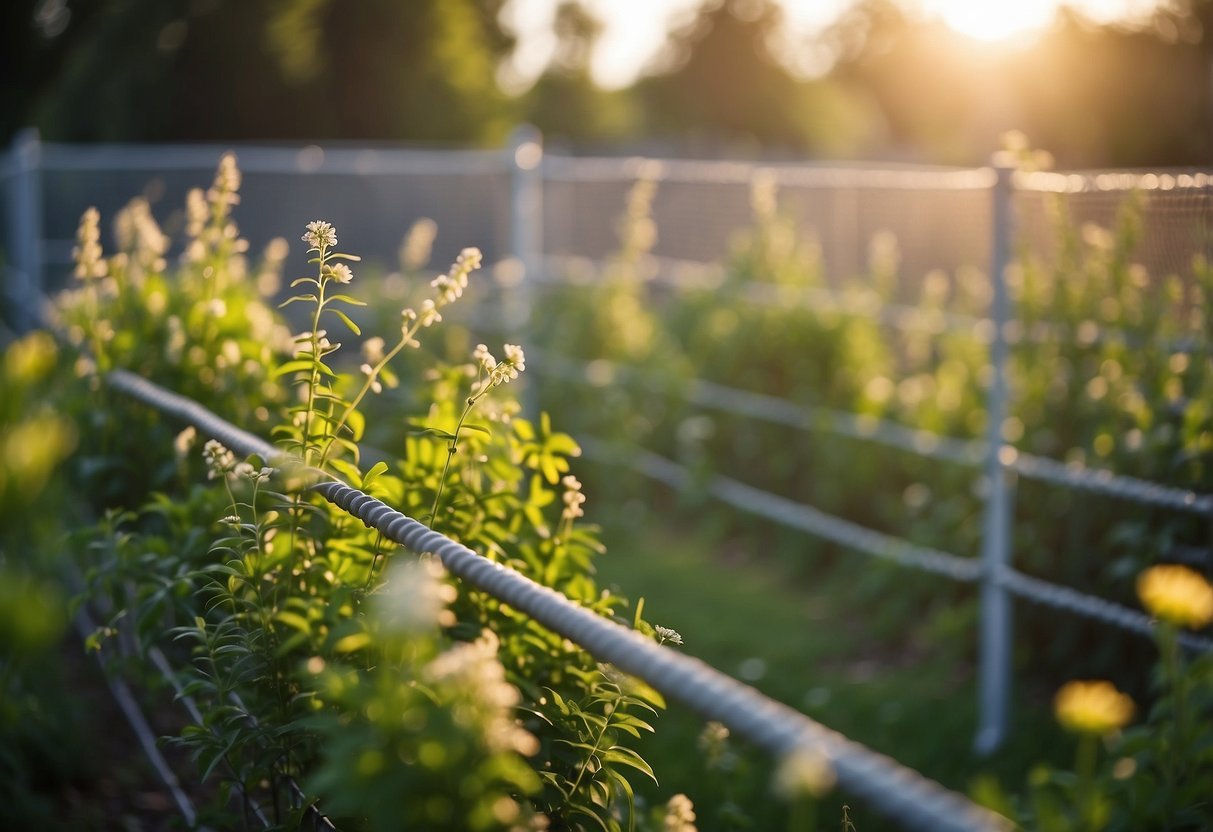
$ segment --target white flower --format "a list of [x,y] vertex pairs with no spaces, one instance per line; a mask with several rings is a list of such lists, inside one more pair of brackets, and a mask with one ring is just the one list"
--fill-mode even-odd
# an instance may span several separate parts
[[235,467],[235,455],[217,440],[211,439],[206,442],[203,449],[203,457],[208,469],[208,479],[214,479],[224,476]]
[[105,277],[107,269],[100,243],[99,221],[100,215],[96,208],[90,206],[82,216],[78,230],[77,239],[79,244],[73,250],[73,257],[76,263],[75,277],[85,279]]
[[[369,378],[374,378],[374,369],[369,363],[363,363],[360,367],[360,371]],[[382,384],[375,378],[371,383],[370,389],[377,394],[382,392]]]
[[697,828],[694,823],[696,819],[692,801],[683,793],[673,795],[667,803],[662,828],[664,832],[697,832]]
[[429,632],[439,626],[451,626],[454,622],[454,617],[447,607],[456,597],[456,589],[443,580],[446,573],[441,564],[433,560],[401,560],[389,570],[384,592],[376,597],[375,608],[379,622],[386,632],[395,635],[414,635]]
[[423,301],[419,319],[422,327],[428,327],[435,323],[442,321],[442,317],[437,310],[437,306],[433,300],[427,298]]
[[184,458],[189,451],[193,446],[197,437],[197,432],[195,427],[191,425],[182,430],[175,438],[173,443],[175,453],[178,458]]
[[338,263],[329,267],[330,271],[330,275],[332,279],[341,284],[346,284],[350,283],[353,277],[352,271],[345,263]]
[[328,248],[336,245],[337,241],[335,230],[331,224],[325,221],[317,220],[307,224],[307,232],[300,238],[314,249]]
[[585,495],[581,492],[582,484],[572,475],[566,475],[561,481],[566,489],[562,496],[564,507],[561,517],[571,520],[585,515],[581,507],[586,501]]
[[473,359],[483,365],[486,369],[491,371],[497,366],[497,362],[495,358],[489,351],[486,345],[482,343],[477,345],[472,354]]
[[506,361],[510,362],[517,370],[520,373],[525,370],[525,355],[521,346],[509,344],[504,344],[504,352],[506,357]]
[[675,645],[683,645],[683,638],[676,630],[658,625],[655,625],[654,629],[660,643],[668,642]]
[[385,356],[384,350],[385,342],[383,338],[378,336],[374,336],[366,340],[362,346],[363,357],[371,364],[376,364],[383,360]]

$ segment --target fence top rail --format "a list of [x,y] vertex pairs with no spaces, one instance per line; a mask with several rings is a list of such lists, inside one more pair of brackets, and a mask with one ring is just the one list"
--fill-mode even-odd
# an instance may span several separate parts
[[[792,401],[760,393],[736,389],[700,379],[687,379],[681,395],[693,404],[803,430],[822,430],[863,441],[878,443],[916,456],[970,466],[982,465],[987,455],[987,443],[979,439],[959,439],[873,417]],[[1011,445],[1003,445],[998,453],[1003,466],[1021,476],[1064,487],[1101,494],[1118,499],[1202,515],[1213,514],[1213,495],[1170,486],[1076,463],[1068,463],[1020,451]],[[599,359],[588,364],[560,356],[535,351],[535,363],[542,370],[594,385],[597,379],[632,379],[657,392],[670,392],[668,382],[639,367]]]
[[503,173],[510,169],[507,151],[465,149],[449,150],[378,147],[345,147],[196,144],[75,144],[48,143],[41,145],[41,168],[57,172],[187,171],[212,170],[224,152],[236,152],[243,173],[264,174],[368,175],[477,175]]
[[991,168],[957,168],[880,165],[862,166],[846,166],[821,163],[791,163],[668,159],[644,157],[577,157],[545,155],[543,166],[544,177],[553,181],[626,182],[642,179],[664,182],[747,185],[760,177],[767,177],[774,185],[807,187],[872,189],[985,190],[994,184],[996,177]]
[[[482,556],[358,490],[332,480],[313,486],[322,496],[411,551],[434,553],[451,573],[534,618],[538,622],[578,644],[601,661],[609,662],[690,706],[706,718],[718,720],[768,752],[781,756],[802,749],[824,754],[832,763],[840,785],[906,827],[940,830],[1011,830],[1011,822],[887,757],[854,742],[789,707],[767,697],[697,659],[675,651],[577,605],[560,594]],[[188,422],[242,454],[258,454],[272,460],[283,457],[271,444],[219,418],[197,402],[164,389],[132,373],[119,370],[106,375],[107,384],[172,417]]]
[[[722,475],[715,475],[699,486],[718,500],[739,509],[831,541],[853,550],[938,574],[963,582],[979,581],[986,576],[979,561],[961,557],[866,528],[808,506],[753,487]],[[1139,635],[1151,636],[1158,630],[1158,622],[1145,613],[1099,597],[1028,575],[1008,567],[996,571],[994,580],[1012,593],[1026,600],[1099,621]],[[646,450],[627,450],[619,445],[583,438],[583,445],[591,456],[612,464],[622,465],[678,490],[691,487],[696,478],[683,466]],[[1184,648],[1196,652],[1213,652],[1213,638],[1182,632],[1178,639]]]
[[1202,191],[1213,189],[1213,170],[1197,170],[1175,169],[1152,171],[1089,171],[1083,172],[1019,171],[1014,174],[1014,188],[1018,191],[1061,194],[1098,193],[1118,193],[1131,191],[1164,192],[1197,190]]

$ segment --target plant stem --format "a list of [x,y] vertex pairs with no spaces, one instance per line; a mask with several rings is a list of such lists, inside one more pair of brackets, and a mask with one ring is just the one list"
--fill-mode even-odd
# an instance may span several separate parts
[[458,440],[464,424],[467,418],[477,402],[486,395],[491,388],[490,384],[486,383],[484,387],[476,394],[467,398],[465,407],[459,419],[452,438],[448,446],[448,453],[437,488],[429,519],[432,527],[436,522],[437,514],[441,497],[452,459],[457,450]]
[[317,467],[323,468],[332,447],[351,414],[356,410],[371,388],[386,365],[398,355],[405,345],[410,342],[421,325],[418,321],[409,329],[403,332],[401,340],[377,363],[367,377],[358,393],[351,402],[347,404],[337,424],[328,438],[319,459]]
[[575,794],[587,770],[590,763],[597,752],[601,743],[605,736],[610,724],[611,719],[618,705],[614,703],[610,712],[606,714],[604,722],[593,747],[582,766],[575,780],[570,792]]
[[1090,734],[1082,734],[1079,739],[1075,769],[1078,777],[1078,792],[1080,828],[1084,830],[1096,830],[1094,805],[1093,780],[1097,748],[1097,737]]
[[327,258],[327,252],[323,244],[318,250],[318,274],[316,279],[317,297],[310,335],[311,355],[312,368],[308,386],[308,396],[303,435],[301,439],[301,452],[306,465],[311,463],[311,428],[317,388],[320,382],[320,342],[319,327],[321,315],[326,302],[324,296],[326,285],[324,278],[324,265]]

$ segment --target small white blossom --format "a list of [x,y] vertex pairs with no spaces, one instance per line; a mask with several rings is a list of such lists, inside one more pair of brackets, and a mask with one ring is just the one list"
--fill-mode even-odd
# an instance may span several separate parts
[[442,321],[442,316],[437,310],[437,306],[433,300],[427,298],[423,301],[419,319],[422,327],[428,327],[435,323]]
[[663,832],[698,832],[695,823],[696,817],[692,801],[684,794],[679,793],[671,797],[666,806],[666,811],[663,821],[662,828]]
[[232,205],[239,203],[239,197],[237,193],[241,184],[241,174],[237,165],[235,155],[231,153],[225,153],[221,159],[212,186],[208,191],[207,196],[212,203]]
[[206,441],[203,450],[203,456],[208,468],[208,479],[214,479],[224,476],[235,467],[235,458],[232,452],[215,439]]
[[510,344],[504,344],[504,350],[507,362],[509,361],[521,372],[525,370],[525,355],[521,346]]
[[202,233],[210,217],[209,209],[203,191],[199,188],[193,188],[187,193],[186,208],[186,235],[196,240]]
[[346,284],[350,283],[353,277],[352,271],[345,263],[338,263],[329,267],[330,271],[330,275],[332,279],[341,284]]
[[378,336],[374,336],[366,340],[362,346],[362,353],[367,362],[372,364],[376,364],[382,361],[385,356],[384,350],[385,342],[383,338]]
[[73,249],[73,257],[76,263],[75,276],[83,280],[104,277],[107,271],[100,242],[99,221],[101,216],[95,207],[90,207],[82,215],[77,234],[78,245]]
[[[369,378],[374,378],[374,369],[369,363],[363,363],[360,367],[360,371]],[[382,392],[382,384],[376,379],[372,381],[370,389],[377,394]]]
[[497,366],[497,362],[495,358],[489,351],[486,345],[482,343],[477,345],[472,354],[473,359],[483,365],[486,369],[491,371]]
[[337,241],[335,230],[331,224],[325,221],[318,220],[307,223],[307,232],[300,238],[314,249],[328,248],[336,245]]
[[394,635],[412,635],[429,632],[439,626],[451,626],[454,622],[454,616],[447,607],[455,600],[456,594],[454,587],[444,581],[445,571],[440,564],[432,560],[402,560],[389,569],[385,591],[376,598],[375,609],[378,620],[387,633]]
[[562,518],[570,520],[584,516],[584,512],[581,507],[586,501],[585,495],[581,492],[582,484],[572,475],[566,475],[561,481],[566,489],[562,496],[563,507]]
[[654,629],[660,643],[668,642],[675,645],[683,645],[683,638],[677,631],[657,624]]
[[182,430],[175,438],[173,443],[175,455],[180,459],[184,458],[193,446],[197,437],[197,432],[195,427],[191,425]]

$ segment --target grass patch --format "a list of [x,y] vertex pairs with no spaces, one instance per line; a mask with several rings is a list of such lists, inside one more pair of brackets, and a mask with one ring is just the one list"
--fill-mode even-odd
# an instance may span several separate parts
[[[624,516],[605,522],[608,554],[598,562],[601,582],[629,597],[646,599],[646,618],[681,632],[687,652],[842,733],[951,787],[965,792],[979,775],[992,775],[1016,791],[1034,762],[1067,760],[1071,748],[1054,726],[1045,692],[1018,691],[1014,725],[1006,746],[991,759],[977,759],[971,749],[976,722],[972,615],[927,601],[926,590],[942,579],[922,578],[853,553],[834,566],[810,537],[803,538],[804,560],[793,566],[785,551],[778,558],[755,555],[744,539],[722,544],[709,522],[693,524],[641,512],[634,504]],[[704,772],[697,744],[704,720],[674,702],[642,750],[662,779],[661,788],[648,790],[651,801],[682,791],[696,803],[702,829],[755,828],[780,828],[787,822],[768,788],[771,766],[762,754],[743,748],[732,772]],[[849,797],[838,790],[820,802],[822,828],[836,828]],[[850,816],[862,828],[883,828],[888,821],[862,806],[850,808]]]

